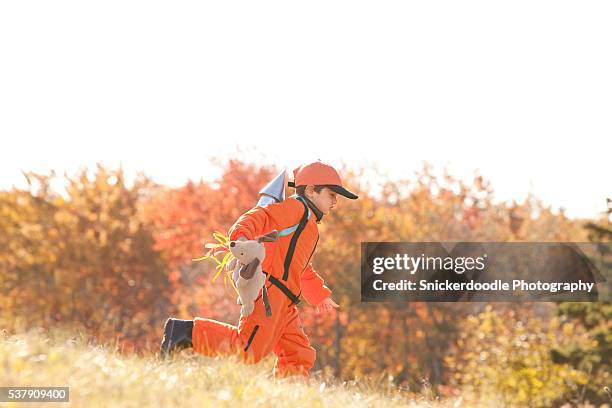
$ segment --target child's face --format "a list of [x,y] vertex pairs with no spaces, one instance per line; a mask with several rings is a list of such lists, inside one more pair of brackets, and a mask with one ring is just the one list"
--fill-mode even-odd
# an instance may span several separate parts
[[333,209],[337,202],[337,194],[331,190],[329,188],[325,187],[318,193],[313,190],[311,195],[307,195],[308,197],[316,206],[323,214],[327,215]]

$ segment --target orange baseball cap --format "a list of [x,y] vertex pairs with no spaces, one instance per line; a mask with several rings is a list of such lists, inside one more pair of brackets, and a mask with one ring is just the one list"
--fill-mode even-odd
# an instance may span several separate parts
[[333,191],[341,195],[350,199],[357,199],[358,196],[344,188],[339,174],[333,167],[320,161],[315,162],[303,165],[297,168],[293,171],[294,181],[289,183],[289,186],[294,187],[305,185],[324,185]]

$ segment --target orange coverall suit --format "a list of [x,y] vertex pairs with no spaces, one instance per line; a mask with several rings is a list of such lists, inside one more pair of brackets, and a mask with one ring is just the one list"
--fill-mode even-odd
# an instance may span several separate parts
[[[308,376],[316,358],[316,354],[303,330],[296,305],[290,299],[279,287],[271,283],[270,279],[278,278],[294,295],[302,294],[310,305],[315,305],[331,295],[331,291],[325,286],[323,280],[312,267],[310,260],[318,241],[318,228],[315,214],[311,211],[305,226],[295,242],[295,249],[287,269],[285,265],[290,243],[296,232],[281,237],[275,242],[265,243],[266,255],[261,269],[271,275],[266,282],[272,315],[267,318],[261,293],[255,302],[254,312],[248,316],[241,316],[238,327],[206,318],[195,318],[192,337],[193,348],[195,352],[210,356],[238,353],[244,361],[255,363],[273,351],[277,357],[273,373],[276,378],[292,375]],[[229,234],[231,241],[243,236],[250,240],[274,230],[282,231],[299,223],[305,212],[305,205],[293,196],[284,201],[254,208],[241,216],[231,228]]]

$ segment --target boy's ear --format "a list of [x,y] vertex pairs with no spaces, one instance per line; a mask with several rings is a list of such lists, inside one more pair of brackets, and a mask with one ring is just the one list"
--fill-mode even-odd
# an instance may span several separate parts
[[279,236],[279,234],[277,230],[273,230],[267,234],[261,236],[256,240],[260,243],[265,242],[273,242],[278,240]]
[[314,185],[307,185],[304,193],[307,197],[312,195],[314,192]]
[[255,259],[247,264],[242,266],[239,271],[239,276],[246,280],[247,280],[251,279],[254,275],[260,262],[259,258],[255,258]]

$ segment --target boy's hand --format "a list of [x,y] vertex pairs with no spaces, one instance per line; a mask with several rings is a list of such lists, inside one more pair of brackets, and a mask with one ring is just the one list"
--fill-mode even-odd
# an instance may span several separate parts
[[320,313],[321,309],[327,312],[332,312],[333,308],[337,308],[340,306],[334,302],[331,298],[332,297],[328,297],[316,305],[316,313]]

